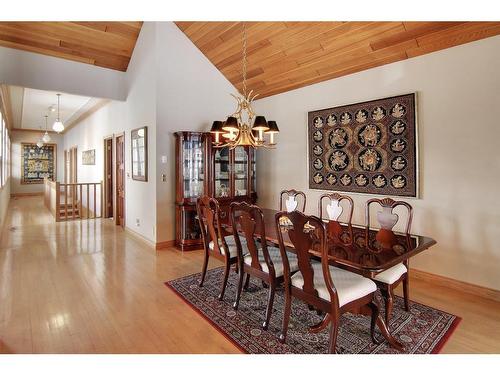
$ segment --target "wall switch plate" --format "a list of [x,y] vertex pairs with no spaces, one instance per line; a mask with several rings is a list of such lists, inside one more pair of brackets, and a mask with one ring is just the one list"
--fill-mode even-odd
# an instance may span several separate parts
[[166,155],[162,155],[161,158],[161,163],[166,164],[167,162],[167,157]]
[[166,174],[162,174],[162,181],[165,182],[167,181],[166,176]]
[[139,227],[140,225],[140,219],[137,218],[136,221],[136,226]]

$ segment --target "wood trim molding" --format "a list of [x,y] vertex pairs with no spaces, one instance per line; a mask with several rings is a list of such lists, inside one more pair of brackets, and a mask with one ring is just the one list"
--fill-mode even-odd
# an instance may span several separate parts
[[418,280],[426,281],[437,286],[442,286],[463,292],[471,294],[484,298],[500,302],[500,290],[497,290],[469,283],[446,277],[411,268],[409,274],[411,278]]
[[44,192],[29,192],[25,193],[11,193],[11,198],[22,197],[39,196],[43,196],[44,194]]
[[174,247],[175,243],[175,240],[169,240],[167,241],[157,242],[155,247],[157,251],[158,250],[163,250],[168,249]]
[[156,248],[156,244],[150,240],[133,230],[126,226],[125,227],[125,233],[126,233],[139,240],[145,244],[154,251]]

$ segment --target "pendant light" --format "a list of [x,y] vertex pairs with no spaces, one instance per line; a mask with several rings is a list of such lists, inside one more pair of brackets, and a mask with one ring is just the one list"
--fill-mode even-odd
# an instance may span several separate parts
[[[228,147],[232,149],[238,146],[249,146],[255,148],[274,148],[276,144],[274,136],[280,132],[275,121],[266,121],[265,116],[256,116],[252,107],[252,103],[258,94],[253,94],[253,90],[247,93],[247,87],[246,83],[247,75],[247,32],[246,25],[243,21],[242,40],[243,47],[242,56],[242,95],[236,95],[230,94],[237,100],[237,108],[235,112],[228,117],[222,124],[218,121],[214,122],[210,131],[214,136],[213,144],[215,148]],[[265,135],[269,135],[269,141],[266,141]]]
[[57,96],[58,103],[57,104],[57,114],[58,112],[57,118],[53,125],[53,130],[57,132],[58,133],[62,132],[64,130],[64,126],[62,122],[60,120],[60,98],[61,94],[58,93]]
[[[39,148],[43,147],[44,143],[43,144],[42,138],[40,138],[38,139],[36,144],[38,148]],[[41,130],[41,127],[40,128]]]
[[50,142],[51,139],[47,131],[47,127],[48,115],[45,115],[45,132],[42,138],[43,142],[46,143]]

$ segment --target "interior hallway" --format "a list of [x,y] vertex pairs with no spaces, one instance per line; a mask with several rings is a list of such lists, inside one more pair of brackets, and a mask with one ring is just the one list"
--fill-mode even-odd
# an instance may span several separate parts
[[[43,203],[42,197],[12,198],[0,242],[0,353],[239,353],[238,349],[173,293],[163,285],[164,281],[197,272],[201,269],[202,251],[181,253],[174,248],[156,253],[148,245],[125,232],[110,220],[104,219],[55,223]],[[412,279],[411,299],[463,317],[462,321],[443,349],[443,353],[500,352],[500,303]],[[211,266],[219,265],[214,261]]]

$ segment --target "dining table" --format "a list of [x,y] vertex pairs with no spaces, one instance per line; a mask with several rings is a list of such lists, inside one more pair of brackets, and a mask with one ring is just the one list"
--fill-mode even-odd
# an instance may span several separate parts
[[[436,244],[435,240],[429,237],[420,235],[410,235],[395,233],[396,242],[389,248],[377,244],[376,235],[378,230],[359,225],[352,225],[352,238],[348,241],[340,241],[337,236],[327,236],[328,260],[330,264],[364,276],[370,278],[398,264],[406,261]],[[262,208],[265,227],[265,238],[268,243],[278,245],[278,231],[287,227],[277,228],[275,216],[280,211],[272,209]],[[377,324],[382,334],[392,347],[402,351],[404,346],[391,335],[383,319],[378,319]],[[287,231],[282,231],[284,244],[289,251],[294,251],[294,247],[288,236]],[[321,253],[311,248],[310,254],[317,257],[322,257]],[[224,225],[225,229],[231,234],[232,230],[230,225]],[[341,224],[347,233],[349,227],[345,224]],[[324,222],[328,229],[328,220]],[[262,234],[256,233],[257,237]]]

